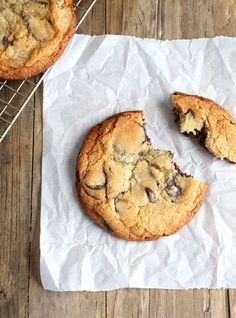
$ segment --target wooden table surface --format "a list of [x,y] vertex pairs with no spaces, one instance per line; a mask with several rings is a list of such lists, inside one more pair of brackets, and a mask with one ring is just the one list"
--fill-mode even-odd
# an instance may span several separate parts
[[[141,289],[124,289],[107,292],[77,292],[57,293],[43,290],[39,276],[39,231],[40,209],[41,166],[42,146],[42,87],[36,94],[7,137],[0,146],[0,268],[0,318],[28,317],[32,318],[70,317],[88,318],[98,317],[121,318],[125,317],[192,318],[207,317],[205,318],[236,317],[236,292],[232,290],[190,290],[186,291]],[[236,36],[236,0],[98,0],[92,12],[81,27],[79,32],[90,34],[103,34],[107,33],[166,39],[212,37],[216,35]],[[19,99],[14,103],[20,103]]]

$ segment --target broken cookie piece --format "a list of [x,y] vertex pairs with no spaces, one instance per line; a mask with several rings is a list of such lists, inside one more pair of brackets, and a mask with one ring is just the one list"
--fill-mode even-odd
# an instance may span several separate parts
[[[154,150],[146,132],[142,111],[135,111],[116,114],[91,129],[84,141],[77,160],[77,192],[86,212],[102,227],[118,237],[128,240],[140,241],[157,239],[161,237],[175,233],[192,219],[198,210],[204,198],[207,185],[182,172],[173,160],[173,154],[169,151]],[[200,127],[194,124],[195,129]]]
[[189,95],[175,91],[171,98],[175,112],[176,113],[181,133],[198,138],[208,150],[211,153],[215,156],[221,159],[226,159],[232,163],[236,163],[236,122],[228,111],[209,99],[194,95]]

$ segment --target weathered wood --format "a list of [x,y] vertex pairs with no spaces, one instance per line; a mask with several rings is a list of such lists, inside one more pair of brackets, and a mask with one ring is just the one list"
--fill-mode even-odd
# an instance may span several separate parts
[[158,1],[156,0],[131,0],[127,1],[119,0],[106,0],[106,32],[113,34],[134,35],[140,37],[150,37],[154,38],[156,30],[156,9]]
[[129,317],[149,318],[149,289],[121,289],[119,290],[107,292],[107,318],[131,318]]
[[195,289],[193,290],[182,291],[166,290],[150,290],[150,318],[154,317],[163,318],[173,318],[177,317],[186,318],[197,318],[201,317],[208,318],[215,317],[220,318],[224,318],[228,317],[227,299],[225,291],[221,289],[219,290]]
[[236,1],[234,0],[226,0],[228,1],[220,0],[212,0],[212,16],[214,35],[235,36],[236,36]]
[[[29,252],[29,225],[31,205],[31,188],[32,166],[32,146],[33,142],[32,135],[33,120],[32,101],[29,106],[14,126],[4,141],[0,145],[0,247],[0,317],[8,318],[17,317],[27,317],[28,313],[28,298]],[[9,96],[5,96],[1,90],[0,97],[8,100]],[[14,100],[15,105],[21,102],[21,97]],[[13,87],[17,87],[17,83],[12,83]]]
[[234,289],[229,289],[228,292],[228,298],[229,296],[228,303],[228,309],[229,317],[231,318],[235,318],[236,316],[236,290]]
[[161,23],[162,27],[161,38],[164,39],[174,39],[184,38],[186,39],[191,38],[212,37],[213,35],[213,21],[212,17],[213,13],[213,8],[212,3],[219,2],[214,0],[203,1],[189,0],[160,0],[159,10],[161,11]]

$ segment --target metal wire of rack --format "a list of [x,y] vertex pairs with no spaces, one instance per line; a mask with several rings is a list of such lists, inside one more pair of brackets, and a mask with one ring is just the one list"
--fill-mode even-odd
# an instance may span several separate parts
[[[0,144],[8,133],[22,112],[25,108],[32,97],[44,79],[45,73],[40,76],[32,78],[27,78],[23,80],[19,81],[11,81],[11,82],[7,80],[3,81],[0,80]],[[86,6],[81,5],[83,0],[74,1],[73,5],[77,15],[77,21],[76,32],[80,26],[91,10],[97,1],[98,0],[92,0],[88,1]],[[18,98],[19,102],[20,100],[18,107],[16,104],[12,105],[12,101]]]

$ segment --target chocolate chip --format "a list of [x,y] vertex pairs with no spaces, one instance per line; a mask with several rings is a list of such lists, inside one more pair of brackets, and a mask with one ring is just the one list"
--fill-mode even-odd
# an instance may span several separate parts
[[177,175],[170,175],[172,176],[168,177],[167,182],[167,188],[171,188],[175,183],[175,176]]
[[183,133],[184,135],[189,137],[198,139],[199,143],[205,146],[206,145],[204,145],[207,134],[207,129],[205,125],[205,123],[200,131],[195,130],[196,133],[194,134],[191,132],[188,133],[186,132]]
[[10,40],[6,37],[5,36],[2,40],[3,45],[6,46],[12,46],[14,42],[14,40]]
[[156,199],[157,201],[156,194],[152,191],[154,190],[149,189],[151,188],[146,187],[145,190],[146,193],[150,202],[152,203],[156,202]]
[[167,181],[166,192],[171,199],[172,202],[176,200],[176,199],[181,193],[182,189],[178,184],[177,186],[175,182],[176,174],[175,174],[171,176],[167,179]]
[[181,193],[182,189],[180,186],[176,185],[172,185],[170,188],[166,188],[166,191],[168,195],[171,199],[172,202],[174,202]]

